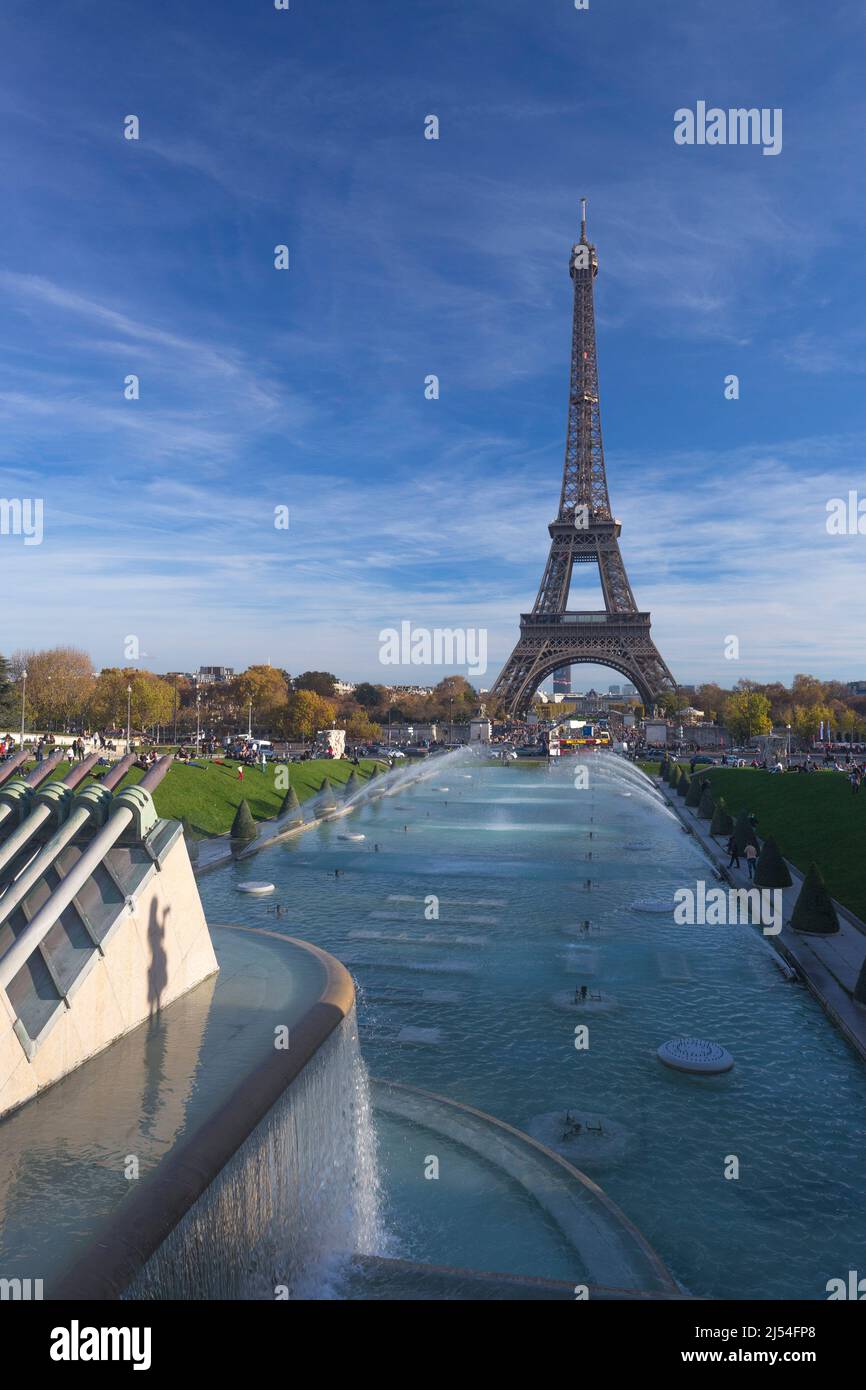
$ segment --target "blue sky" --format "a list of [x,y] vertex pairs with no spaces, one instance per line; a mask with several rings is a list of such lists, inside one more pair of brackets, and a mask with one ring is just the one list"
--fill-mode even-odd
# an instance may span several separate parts
[[[144,665],[157,670],[270,661],[291,671],[321,667],[355,679],[436,681],[444,671],[380,666],[379,630],[400,625],[487,628],[491,683],[537,590],[560,488],[572,298],[567,266],[582,194],[601,261],[596,296],[607,473],[631,581],[665,658],[679,680],[789,679],[796,670],[848,679],[866,677],[866,536],[828,536],[826,501],[866,487],[864,182],[866,14],[858,0],[821,7],[808,0],[594,0],[581,12],[568,0],[296,0],[282,13],[268,0],[150,0],[147,5],[76,0],[45,9],[7,0],[0,21],[0,149],[5,210],[0,225],[0,496],[44,498],[44,543],[0,535],[7,601],[2,650],[70,642],[90,650],[96,666],[124,663],[124,638],[137,635]],[[783,151],[674,144],[674,110],[708,104],[783,108]],[[289,245],[290,271],[273,270],[275,244]],[[123,400],[126,374],[140,376],[141,400]],[[723,399],[726,374],[740,376],[740,400]],[[440,376],[440,400],[424,400],[426,374]],[[126,115],[140,117],[140,140],[122,138]],[[440,140],[422,138],[427,114],[439,116]],[[290,507],[289,531],[274,529],[274,507]],[[739,637],[739,661],[724,659],[725,637]],[[619,677],[584,669],[579,684]]]

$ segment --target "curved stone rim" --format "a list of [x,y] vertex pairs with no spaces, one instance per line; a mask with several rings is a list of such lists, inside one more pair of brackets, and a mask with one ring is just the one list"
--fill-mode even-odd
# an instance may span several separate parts
[[[371,1078],[373,1106],[387,1112],[386,1106],[382,1104],[382,1093],[387,1090],[397,1091],[413,1098],[450,1108],[505,1134],[525,1148],[536,1151],[539,1156],[561,1169],[569,1181],[577,1184],[595,1199],[619,1233],[628,1237],[638,1249],[661,1286],[661,1292],[683,1295],[683,1291],[658,1254],[639,1229],[602,1188],[567,1159],[527,1133],[473,1106],[421,1088],[380,1078]],[[544,1200],[545,1192],[536,1192],[524,1182],[521,1183],[542,1209],[549,1212]],[[417,1123],[436,1132],[436,1124],[434,1115],[428,1122],[420,1118]],[[482,1158],[498,1166],[496,1158],[481,1152]],[[562,1231],[571,1246],[575,1243],[566,1233]],[[451,1136],[454,1143],[465,1142]],[[399,1108],[392,1112],[400,1115]],[[513,1180],[522,1181],[510,1174]]]

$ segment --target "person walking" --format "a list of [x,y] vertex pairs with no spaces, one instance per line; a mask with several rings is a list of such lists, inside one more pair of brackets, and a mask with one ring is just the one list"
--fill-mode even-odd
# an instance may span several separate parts
[[745,855],[747,863],[748,874],[750,879],[754,878],[755,865],[757,860],[758,854],[756,846],[750,842],[745,849]]
[[727,843],[727,849],[730,856],[728,868],[735,867],[740,868],[740,862],[739,853],[735,836],[732,833]]

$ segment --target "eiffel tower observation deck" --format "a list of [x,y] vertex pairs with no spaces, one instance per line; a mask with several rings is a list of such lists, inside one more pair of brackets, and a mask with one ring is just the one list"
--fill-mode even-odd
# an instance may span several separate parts
[[[532,612],[521,615],[519,640],[490,692],[502,699],[511,718],[524,714],[542,682],[559,668],[586,663],[613,668],[634,684],[649,709],[664,692],[677,690],[675,680],[652,640],[650,612],[639,611],[619,548],[621,526],[611,510],[602,443],[593,287],[598,268],[597,248],[587,240],[586,199],[581,200],[581,235],[571,252],[570,273],[574,286],[574,302],[567,437],[558,514],[548,528],[552,544]],[[596,564],[605,608],[593,611],[574,611],[567,608],[574,564]]]

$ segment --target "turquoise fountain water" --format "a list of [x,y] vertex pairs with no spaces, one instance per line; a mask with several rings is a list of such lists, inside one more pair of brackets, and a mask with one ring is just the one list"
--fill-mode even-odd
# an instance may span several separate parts
[[[610,753],[550,768],[534,764],[488,765],[454,756],[442,761],[434,779],[407,784],[399,796],[360,804],[356,814],[281,845],[201,881],[208,919],[263,925],[317,942],[349,965],[358,983],[362,1048],[371,1074],[421,1087],[481,1109],[554,1145],[603,1187],[651,1242],[676,1277],[695,1295],[734,1298],[823,1298],[826,1281],[862,1264],[866,1234],[866,1071],[805,990],[782,979],[765,941],[750,927],[675,926],[670,916],[634,910],[637,899],[664,899],[710,873],[701,851],[638,771]],[[386,1118],[378,1126],[384,1212],[396,1251],[407,1258],[566,1279],[581,1275],[556,1233],[521,1211],[521,1196],[491,1170],[487,1178],[445,1143]],[[734,1054],[734,1071],[698,1081],[661,1066],[655,1049],[676,1034],[711,1038]],[[273,898],[253,901],[236,892],[237,881],[252,874],[276,883]],[[604,1131],[562,1140],[565,1112]],[[440,1179],[424,1178],[424,1161],[432,1152],[440,1158]],[[589,1026],[589,1048],[575,1048],[577,1025]],[[581,1011],[569,1003],[584,984],[590,997]],[[575,787],[576,766],[589,768],[589,786]],[[732,1155],[739,1159],[739,1179],[725,1179]],[[365,841],[340,840],[348,827]]]

